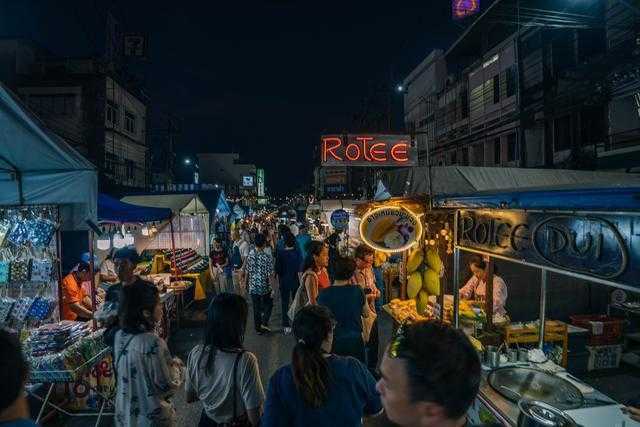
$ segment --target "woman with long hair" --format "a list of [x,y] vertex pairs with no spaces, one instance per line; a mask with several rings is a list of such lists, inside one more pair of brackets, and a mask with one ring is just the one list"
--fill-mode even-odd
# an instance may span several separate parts
[[261,423],[262,427],[289,426],[303,426],[313,420],[313,426],[341,426],[350,427],[361,426],[363,416],[373,416],[382,410],[380,397],[375,388],[375,381],[364,365],[355,358],[338,356],[331,354],[335,321],[328,308],[321,306],[306,306],[296,314],[293,324],[293,331],[296,341],[292,356],[292,363],[277,370],[270,380],[264,414]]
[[222,293],[214,297],[209,308],[207,324],[203,343],[197,346],[190,352],[187,363],[186,390],[188,404],[201,400],[204,406],[199,427],[236,423],[240,425],[258,426],[264,395],[257,359],[255,355],[245,350],[243,346],[248,314],[248,305],[245,299],[238,295],[227,293]]
[[302,282],[305,288],[309,303],[312,305],[316,304],[318,293],[330,286],[329,276],[327,272],[327,267],[329,263],[329,249],[324,243],[317,241],[311,241],[307,248],[307,256],[303,264]]
[[117,388],[115,406],[115,425],[120,426],[176,426],[174,406],[168,400],[181,384],[185,367],[179,359],[172,358],[164,340],[154,333],[155,324],[159,321],[162,315],[162,307],[157,288],[144,283],[139,283],[123,287],[119,307],[119,317],[121,329],[115,334],[114,353]]

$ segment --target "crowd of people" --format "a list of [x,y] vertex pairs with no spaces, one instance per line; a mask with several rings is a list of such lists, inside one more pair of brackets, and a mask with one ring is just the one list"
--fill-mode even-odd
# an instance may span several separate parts
[[[372,268],[374,252],[365,245],[357,247],[352,257],[330,252],[330,244],[310,239],[303,225],[297,227],[297,236],[287,225],[257,223],[252,227],[241,225],[231,231],[229,241],[220,235],[215,239],[211,252],[211,272],[216,286],[209,290],[204,340],[191,350],[185,363],[171,354],[165,341],[153,331],[162,314],[158,289],[133,273],[137,255],[133,248],[122,248],[112,255],[111,280],[119,282],[105,298],[117,309],[117,318],[107,335],[112,348],[117,385],[114,423],[118,426],[176,426],[176,412],[170,398],[183,386],[188,403],[202,402],[199,426],[360,426],[369,416],[376,425],[468,427],[467,413],[478,392],[481,379],[481,366],[476,352],[463,332],[433,320],[402,325],[384,349],[380,364],[377,310],[381,294]],[[0,426],[33,426],[24,392],[28,369],[16,336],[0,330]],[[290,361],[271,376],[265,392],[257,356],[244,348],[250,301],[253,310],[255,332],[264,335],[272,334],[269,324],[276,294],[280,294],[283,334],[293,334],[294,345]],[[87,317],[81,292],[79,298],[68,298],[69,312],[80,318]],[[83,264],[68,277],[80,283],[87,273]],[[640,413],[631,408],[630,415],[640,418]]]

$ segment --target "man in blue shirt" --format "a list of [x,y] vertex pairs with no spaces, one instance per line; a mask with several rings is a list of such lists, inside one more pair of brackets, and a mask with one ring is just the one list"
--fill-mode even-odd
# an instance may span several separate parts
[[30,415],[24,389],[28,376],[28,367],[22,353],[20,343],[16,336],[0,328],[0,383],[3,387],[0,387],[0,427],[38,427],[35,423],[29,419]]
[[302,263],[306,259],[307,253],[306,248],[310,241],[311,241],[311,237],[308,233],[308,226],[306,223],[302,223],[299,228],[299,233],[296,237],[297,244],[302,258]]

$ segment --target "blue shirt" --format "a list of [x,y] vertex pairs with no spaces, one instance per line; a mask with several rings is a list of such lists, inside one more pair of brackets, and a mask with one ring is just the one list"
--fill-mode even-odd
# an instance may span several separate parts
[[332,379],[329,386],[327,402],[321,408],[310,408],[303,401],[294,384],[292,369],[290,365],[282,367],[275,372],[269,383],[264,415],[261,420],[261,427],[284,427],[293,426],[316,427],[357,427],[362,426],[362,417],[374,415],[380,412],[382,408],[379,394],[375,389],[375,381],[364,364],[353,358],[333,355],[327,358]]
[[338,286],[334,285],[320,292],[318,299],[318,305],[323,305],[330,309],[337,322],[334,332],[334,337],[337,338],[354,335],[359,336],[362,334],[362,311],[365,301],[363,289],[356,285],[348,285]]
[[280,281],[280,285],[285,287],[288,289],[297,289],[299,283],[298,274],[301,263],[300,254],[297,248],[293,248],[289,249],[285,248],[277,251],[275,270],[279,277]]

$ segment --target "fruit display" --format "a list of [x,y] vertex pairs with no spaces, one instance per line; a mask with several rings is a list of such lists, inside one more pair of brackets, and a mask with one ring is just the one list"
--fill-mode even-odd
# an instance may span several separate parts
[[444,267],[436,249],[430,247],[425,250],[419,247],[411,250],[407,257],[406,267],[407,271],[407,297],[415,300],[418,308],[418,313],[425,313],[429,296],[438,296],[441,292],[440,279],[441,273]]
[[418,314],[417,308],[417,304],[415,299],[404,300],[404,301],[397,299],[392,299],[387,306],[390,313],[396,322],[403,323],[409,320],[417,321],[422,320],[426,320],[429,318]]
[[[476,322],[486,322],[486,314],[484,308],[482,307],[482,303],[473,301],[464,300],[460,300],[459,307],[459,314],[461,319]],[[445,298],[445,319],[453,319],[453,298]]]

